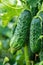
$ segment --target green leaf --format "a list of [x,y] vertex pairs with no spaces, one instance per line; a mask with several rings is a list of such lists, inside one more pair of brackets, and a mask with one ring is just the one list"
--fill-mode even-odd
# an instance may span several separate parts
[[5,57],[3,63],[3,65],[5,65],[5,63],[9,61],[9,58],[7,57]]
[[2,0],[2,3],[6,3],[6,5],[12,6],[16,6],[17,4],[17,0]]
[[3,14],[6,14],[7,10],[6,11],[6,6],[1,3],[0,4],[0,16],[3,16]]
[[5,27],[0,26],[0,34],[5,36],[6,37],[11,38],[9,37],[13,37],[12,36],[13,31],[7,27],[3,28]]
[[3,46],[2,45],[2,41],[0,39],[0,49],[1,51]]
[[1,2],[1,0],[0,0],[0,4]]
[[10,20],[13,16],[19,16],[22,11],[23,11],[23,7],[18,7],[20,6],[14,7],[12,7],[5,5],[7,7],[5,7],[7,12],[3,13],[3,10],[4,8],[1,9],[2,13],[1,11],[0,17],[2,18],[4,28],[6,26],[7,26]]

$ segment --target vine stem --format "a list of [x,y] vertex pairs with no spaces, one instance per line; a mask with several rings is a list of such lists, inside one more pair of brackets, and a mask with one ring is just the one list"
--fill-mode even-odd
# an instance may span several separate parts
[[25,43],[24,49],[24,53],[25,57],[26,65],[30,65],[29,57],[28,48],[28,47]]

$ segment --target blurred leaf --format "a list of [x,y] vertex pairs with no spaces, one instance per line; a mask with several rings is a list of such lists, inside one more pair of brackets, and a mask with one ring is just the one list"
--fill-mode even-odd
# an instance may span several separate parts
[[[8,7],[8,12],[2,16],[3,24],[4,26],[8,25],[8,24],[10,20],[13,16],[20,16],[18,15],[22,12],[23,8],[20,8],[20,10],[17,6],[17,9],[13,9]],[[16,7],[15,6],[15,8],[16,8]]]
[[16,6],[17,4],[17,0],[3,0],[1,1],[11,6]]
[[12,7],[11,5],[8,5],[8,3],[4,3],[7,1],[5,0],[5,2],[2,1],[1,5],[0,3],[0,16],[2,19],[3,25],[4,27],[7,26],[10,20],[13,16],[19,16],[19,15],[23,10],[23,6],[16,6]]
[[5,40],[7,39],[3,40],[2,41],[3,47],[4,49],[8,49],[9,47],[9,39]]
[[11,65],[8,63],[4,64],[7,65]]
[[43,61],[42,60],[39,64],[39,65],[43,65]]
[[13,65],[18,65],[16,61]]
[[3,65],[3,60],[4,59],[0,58],[0,65]]
[[3,63],[3,65],[5,65],[5,63],[9,61],[9,58],[7,57],[5,57]]
[[7,11],[6,6],[4,4],[0,3],[0,16],[4,16],[2,15],[7,13]]
[[1,2],[1,0],[0,0],[0,4]]
[[7,27],[3,28],[5,27],[0,26],[0,34],[1,34],[9,38],[12,37],[12,33],[13,31]]
[[41,35],[40,34],[39,39],[42,39],[43,37],[43,35]]
[[0,39],[0,49],[1,51],[3,46],[2,45],[2,41]]
[[24,54],[21,49],[19,50],[18,50],[16,54],[16,58],[15,59],[18,64],[19,65],[20,65],[21,62],[21,65],[25,65],[23,64],[24,62]]

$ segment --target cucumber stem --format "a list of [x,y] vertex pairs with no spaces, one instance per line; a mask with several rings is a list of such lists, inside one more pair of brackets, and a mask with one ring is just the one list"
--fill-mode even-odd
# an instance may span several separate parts
[[29,57],[28,48],[28,47],[25,43],[24,52],[25,57],[26,65],[30,65]]

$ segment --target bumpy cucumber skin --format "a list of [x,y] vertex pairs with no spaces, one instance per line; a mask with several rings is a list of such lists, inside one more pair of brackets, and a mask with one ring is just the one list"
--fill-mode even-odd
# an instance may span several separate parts
[[43,10],[41,10],[36,14],[42,18],[42,35],[43,33]]
[[11,40],[10,46],[16,48],[20,46],[22,46],[22,44],[27,43],[29,36],[29,31],[31,20],[32,19],[31,12],[27,10],[24,10],[21,14],[19,18],[15,32],[13,38]]
[[[36,14],[41,17],[42,21],[42,30],[41,35],[43,35],[43,10],[41,10]],[[43,51],[43,37],[41,40],[41,48]]]
[[30,30],[30,47],[32,52],[34,53],[38,53],[39,52],[41,47],[41,43],[39,39],[38,41],[38,39],[41,34],[41,19],[38,17],[35,18],[34,17],[31,23]]

